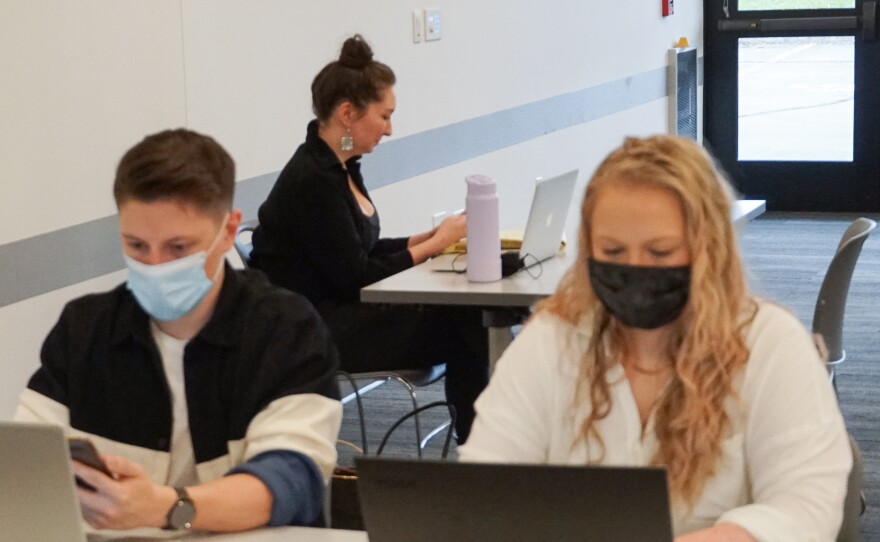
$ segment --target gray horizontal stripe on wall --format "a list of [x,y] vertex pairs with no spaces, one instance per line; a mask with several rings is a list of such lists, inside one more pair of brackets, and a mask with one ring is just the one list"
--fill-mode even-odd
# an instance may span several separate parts
[[267,197],[278,176],[279,172],[274,172],[239,181],[236,186],[236,191],[234,207],[242,210],[243,218],[244,221],[251,220],[256,218],[259,207]]
[[124,265],[120,249],[117,215],[113,215],[0,246],[0,307],[94,278],[121,269]]
[[[376,189],[561,130],[648,103],[666,97],[666,68],[660,68],[611,82],[531,103],[385,142],[363,160],[363,170],[369,189]],[[113,215],[0,246],[0,307],[120,270],[124,265],[119,244],[117,216]],[[237,185],[235,206],[242,209],[245,220],[256,218],[258,208],[269,192],[278,174],[274,172],[240,181]],[[702,84],[702,68],[698,74]]]
[[423,174],[580,124],[622,111],[666,97],[666,68],[660,68],[611,82],[504,110],[397,139],[391,139],[378,146],[375,151],[363,159],[363,170],[368,188],[375,189]]
[[[120,270],[124,268],[119,239],[117,214],[87,222],[0,246],[0,307]],[[238,183],[236,196],[235,207],[242,209],[245,217],[256,217],[257,210],[277,177],[277,172],[248,179]]]

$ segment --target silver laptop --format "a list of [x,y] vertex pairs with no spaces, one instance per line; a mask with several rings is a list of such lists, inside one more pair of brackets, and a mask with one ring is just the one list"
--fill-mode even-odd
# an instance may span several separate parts
[[17,541],[94,542],[106,540],[140,542],[182,537],[179,533],[171,533],[142,536],[134,532],[96,535],[86,535],[79,508],[67,439],[62,428],[56,425],[9,422],[0,422],[0,490],[3,494],[0,500],[0,539]]
[[[546,179],[540,178],[536,180],[535,190],[520,249],[516,252],[506,251],[502,256],[503,276],[507,276],[521,269],[551,258],[558,253],[579,170],[574,170]],[[428,267],[434,271],[454,271],[460,273],[466,270],[467,254],[454,256],[449,255],[432,259]]]
[[542,261],[554,256],[558,253],[579,170],[573,170],[550,178],[537,180],[535,191],[526,227],[524,231],[523,242],[519,252],[519,257],[524,260],[526,266]]
[[673,541],[665,468],[582,467],[470,463],[360,458],[356,460],[361,506],[370,542],[546,542],[602,541],[607,542],[669,542]]

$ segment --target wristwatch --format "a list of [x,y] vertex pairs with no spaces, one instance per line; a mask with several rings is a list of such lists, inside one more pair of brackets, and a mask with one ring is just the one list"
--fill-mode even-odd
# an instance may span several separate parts
[[178,498],[172,506],[167,515],[167,520],[164,529],[173,530],[186,530],[190,529],[196,512],[194,503],[189,496],[185,488],[175,487]]

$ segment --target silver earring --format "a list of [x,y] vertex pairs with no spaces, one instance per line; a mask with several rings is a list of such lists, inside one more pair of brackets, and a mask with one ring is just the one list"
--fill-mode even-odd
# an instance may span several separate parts
[[353,139],[351,135],[350,128],[346,128],[346,135],[342,136],[340,142],[340,148],[342,152],[349,152],[353,150]]

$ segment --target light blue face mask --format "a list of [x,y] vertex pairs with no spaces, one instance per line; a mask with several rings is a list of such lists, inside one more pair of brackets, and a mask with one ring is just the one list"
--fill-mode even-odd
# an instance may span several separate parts
[[176,320],[191,312],[205,297],[220,274],[223,264],[221,259],[212,279],[207,278],[205,267],[208,255],[218,243],[224,231],[229,215],[227,214],[217,235],[208,249],[171,261],[154,265],[143,264],[126,255],[124,257],[128,271],[127,288],[131,291],[142,308],[155,320],[164,322]]

